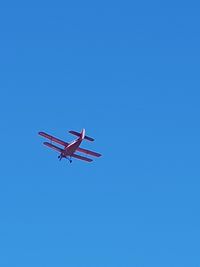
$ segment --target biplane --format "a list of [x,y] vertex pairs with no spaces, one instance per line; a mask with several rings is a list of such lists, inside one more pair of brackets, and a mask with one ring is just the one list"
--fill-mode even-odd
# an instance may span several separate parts
[[[83,140],[92,141],[94,141],[94,139],[90,137],[85,134],[85,130],[84,128],[81,132],[81,133],[74,131],[69,131],[69,133],[78,137],[78,138],[73,141],[69,143],[55,137],[44,132],[39,132],[38,134],[50,140],[50,142],[44,142],[43,144],[48,147],[60,153],[58,157],[59,160],[63,160],[61,159],[64,158],[68,159],[71,164],[72,160],[72,157],[81,160],[88,162],[94,161],[93,160],[93,159],[83,156],[79,154],[75,153],[76,152],[84,153],[84,154],[96,157],[100,157],[102,155],[98,153],[93,151],[82,148],[80,146]],[[62,147],[53,144],[53,142],[62,146]]]

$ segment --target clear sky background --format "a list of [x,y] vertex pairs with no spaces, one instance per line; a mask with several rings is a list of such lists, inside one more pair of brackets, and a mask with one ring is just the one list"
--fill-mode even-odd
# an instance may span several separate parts
[[[169,267],[200,266],[200,215],[199,211],[200,167],[199,117],[200,113],[200,81],[199,77],[200,63],[200,6],[199,1],[44,1],[6,1],[0,4],[0,102],[1,141],[0,172],[0,266],[5,267],[133,267]],[[95,138],[95,143],[84,142],[83,147],[95,150],[104,155],[90,164],[74,160],[71,165],[65,160],[58,162],[57,153],[43,146],[43,138],[37,135],[37,131],[45,131],[68,141],[74,138],[66,132],[71,129],[80,131],[85,126],[87,134]]]

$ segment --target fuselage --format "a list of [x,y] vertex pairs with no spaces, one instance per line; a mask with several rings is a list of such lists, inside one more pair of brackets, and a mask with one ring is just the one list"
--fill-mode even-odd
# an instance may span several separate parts
[[69,157],[67,156],[71,157],[80,145],[81,143],[85,137],[85,130],[84,128],[80,134],[80,137],[77,139],[73,141],[64,148],[64,150],[61,154],[62,157]]
[[72,142],[66,147],[65,148],[62,154],[66,157],[67,156],[71,156],[77,149],[80,145],[83,139],[82,138],[78,138],[78,139]]

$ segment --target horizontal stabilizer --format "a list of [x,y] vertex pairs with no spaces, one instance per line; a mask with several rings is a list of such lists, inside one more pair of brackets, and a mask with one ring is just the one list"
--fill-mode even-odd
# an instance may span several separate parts
[[[74,131],[73,132],[72,130],[68,132],[76,136],[80,137],[81,135],[81,133]],[[89,141],[94,141],[94,139],[88,136],[86,136],[83,138]]]
[[89,162],[92,162],[93,160],[89,158],[81,156],[76,154],[72,154],[71,157],[72,157],[82,160]]
[[43,143],[43,144],[61,153],[64,151],[64,150],[50,143],[46,142]]

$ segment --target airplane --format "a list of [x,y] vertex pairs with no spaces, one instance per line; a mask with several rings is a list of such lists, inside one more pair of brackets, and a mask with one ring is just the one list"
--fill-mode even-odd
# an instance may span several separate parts
[[[77,154],[75,154],[76,151],[90,155],[96,157],[100,157],[101,155],[99,153],[82,148],[80,148],[80,144],[81,144],[83,140],[92,141],[94,141],[94,139],[90,137],[85,134],[85,129],[82,129],[81,133],[74,131],[69,131],[69,133],[73,135],[78,136],[78,138],[73,141],[69,143],[66,142],[55,137],[44,132],[40,132],[38,133],[39,135],[48,139],[52,142],[50,143],[48,142],[44,142],[43,144],[48,147],[55,150],[61,154],[57,157],[61,162],[62,158],[64,158],[68,159],[71,164],[72,161],[71,157],[88,162],[92,162],[94,160],[93,159],[85,157],[81,155]],[[54,142],[64,147],[64,148],[59,147],[51,143],[53,142]]]

